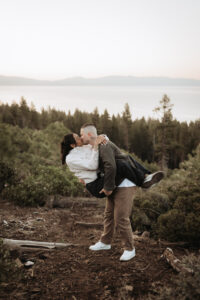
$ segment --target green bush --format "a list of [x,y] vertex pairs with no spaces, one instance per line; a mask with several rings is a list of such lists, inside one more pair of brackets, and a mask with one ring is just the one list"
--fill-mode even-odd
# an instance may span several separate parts
[[16,178],[15,170],[12,168],[7,164],[3,162],[0,162],[0,193],[5,187],[5,186],[9,184],[13,184],[15,182]]
[[155,192],[157,191],[153,190],[145,191],[139,190],[137,194],[134,199],[134,206],[132,214],[132,222],[133,228],[141,231],[142,230],[148,230],[152,228],[156,225],[157,220],[159,216],[169,210],[169,199],[167,195],[163,193],[159,192]]
[[20,167],[31,169],[33,160],[39,161],[43,164],[50,165],[48,164],[54,165],[60,163],[60,143],[63,138],[65,134],[69,133],[69,129],[66,128],[62,122],[54,122],[49,125],[46,129],[42,130],[34,130],[27,128],[20,128],[17,126],[13,126],[6,124],[0,123],[0,153],[1,161],[5,162],[9,162],[9,164],[15,166],[13,167],[22,168]]
[[158,219],[157,227],[157,231],[160,238],[166,239],[166,237],[171,241],[176,241],[177,239],[182,240],[184,240],[183,236],[184,236],[185,227],[184,224],[185,214],[182,212],[176,209],[171,209],[165,214],[160,215]]
[[48,194],[48,193],[42,183],[35,181],[33,177],[30,176],[21,182],[14,185],[10,186],[3,190],[2,195],[3,198],[13,202],[21,206],[32,206],[43,205],[45,204],[45,200]]
[[[13,126],[6,124],[0,124],[0,131],[1,135],[0,142],[0,153],[3,161],[0,164],[0,191],[3,197],[20,205],[30,206],[43,205],[47,196],[51,194],[59,194],[65,196],[80,196],[83,192],[83,187],[71,172],[65,167],[61,167],[60,154],[60,143],[64,135],[70,131],[61,122],[57,122],[50,124],[45,130],[34,130],[26,128],[21,129],[17,126]],[[17,175],[16,180],[11,180],[15,178],[14,169],[16,170]]]
[[77,179],[66,167],[44,166],[39,166],[32,170],[32,175],[26,178],[20,182],[14,185],[9,186],[3,190],[2,194],[3,198],[22,206],[35,206],[39,205],[41,206],[45,204],[45,201],[48,195],[57,194],[64,196],[81,196],[83,193],[83,185],[79,183]]
[[65,196],[81,196],[83,192],[83,185],[79,183],[78,179],[72,174],[66,166],[59,167],[53,166],[41,166],[36,169],[35,168],[34,174],[37,181],[41,182],[49,194],[59,194]]
[[182,163],[179,170],[174,170],[171,176],[163,180],[156,186],[146,191],[139,191],[135,198],[132,216],[132,222],[134,229],[144,230],[147,229],[151,231],[152,235],[171,241],[185,241],[191,244],[200,244],[200,161],[200,144],[192,155],[189,156],[188,160]]

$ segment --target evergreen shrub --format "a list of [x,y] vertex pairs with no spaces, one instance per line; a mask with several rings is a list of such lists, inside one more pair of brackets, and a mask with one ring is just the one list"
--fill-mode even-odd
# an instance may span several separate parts
[[[57,194],[65,196],[81,196],[83,192],[83,187],[74,175],[70,172],[66,166],[64,168],[61,164],[60,155],[60,143],[64,135],[70,132],[69,131],[62,122],[54,122],[49,125],[43,130],[34,130],[27,128],[20,128],[17,126],[13,126],[6,124],[0,124],[1,139],[0,140],[0,153],[3,159],[0,163],[0,191],[3,197],[4,198],[14,202],[19,205],[30,206],[43,205],[48,195]],[[14,170],[16,170],[16,177],[14,171]]]
[[134,229],[141,230],[139,231],[148,230],[154,227],[157,221],[157,218],[163,213],[168,211],[169,207],[169,200],[167,195],[160,192],[161,193],[155,192],[152,188],[152,190],[145,191],[139,190],[137,194],[134,199],[134,206],[132,214],[132,222]]
[[3,190],[2,195],[3,198],[13,202],[21,206],[32,206],[43,205],[45,204],[45,200],[48,194],[48,193],[42,183],[38,182],[31,176],[14,185],[12,185]]
[[48,192],[48,194],[59,194],[63,196],[81,196],[83,192],[83,186],[78,180],[69,170],[66,166],[59,167],[53,166],[39,166],[35,171],[34,175],[37,180],[41,183]]
[[3,198],[13,202],[21,206],[31,206],[44,205],[48,195],[54,195],[59,194],[63,196],[81,196],[83,193],[83,186],[77,179],[66,167],[46,166],[38,166],[35,170],[32,175],[22,180],[16,184],[8,186],[7,188],[3,190],[2,195]]
[[0,163],[0,192],[4,189],[6,185],[11,184],[15,182],[16,178],[15,170],[8,165],[7,163],[1,162]]
[[188,160],[182,163],[179,170],[174,170],[171,176],[161,181],[157,186],[153,187],[149,190],[145,191],[140,190],[134,200],[134,204],[132,216],[132,224],[134,229],[145,230],[145,229],[150,230],[153,236],[172,241],[185,241],[191,244],[200,244],[200,163],[200,144],[192,155],[189,156]]

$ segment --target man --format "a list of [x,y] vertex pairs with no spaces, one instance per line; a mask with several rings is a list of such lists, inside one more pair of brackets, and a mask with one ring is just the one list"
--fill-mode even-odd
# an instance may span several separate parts
[[[94,251],[111,249],[111,243],[115,227],[120,232],[124,247],[124,251],[119,261],[127,261],[131,259],[135,256],[135,251],[131,226],[129,217],[131,215],[133,200],[136,190],[136,185],[125,178],[120,178],[120,176],[116,179],[116,159],[123,159],[124,156],[116,145],[109,141],[104,145],[99,145],[99,169],[104,175],[104,185],[101,191],[103,193],[107,196],[104,217],[104,230],[99,242],[89,247],[90,250]],[[89,144],[94,145],[97,137],[97,131],[94,125],[87,124],[82,126],[81,131],[80,131],[82,140],[84,144]]]
[[[108,142],[108,138],[103,135],[97,137],[93,146],[89,144],[83,145],[81,138],[75,133],[71,133],[66,135],[61,143],[61,156],[62,164],[66,163],[71,171],[85,184],[88,191],[94,196],[98,198],[102,198],[106,196],[102,191],[104,184],[104,174],[99,172],[98,168],[99,164],[99,152],[98,148],[99,144]],[[116,172],[116,177],[115,179],[117,183],[120,178],[126,178],[137,185],[144,188],[148,188],[162,179],[163,175],[163,172],[157,172],[152,174],[129,155],[125,155],[120,153],[120,156],[115,160],[117,169]]]

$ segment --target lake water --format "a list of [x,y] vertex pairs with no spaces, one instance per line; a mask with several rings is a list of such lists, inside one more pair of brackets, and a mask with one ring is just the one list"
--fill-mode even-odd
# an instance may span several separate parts
[[170,99],[172,104],[174,104],[172,111],[174,117],[180,121],[193,121],[200,118],[200,87],[179,87],[143,86],[138,87],[126,86],[0,86],[0,101],[3,103],[7,103],[11,104],[14,100],[18,104],[22,96],[26,99],[28,104],[33,103],[39,112],[42,107],[47,108],[49,107],[68,112],[68,109],[73,113],[76,108],[82,111],[92,112],[96,106],[101,114],[106,108],[110,115],[114,114],[123,113],[125,103],[129,104],[132,115],[132,119],[140,118],[144,116],[145,118],[152,117],[157,118],[158,116],[152,110],[157,107],[164,94],[167,94]]

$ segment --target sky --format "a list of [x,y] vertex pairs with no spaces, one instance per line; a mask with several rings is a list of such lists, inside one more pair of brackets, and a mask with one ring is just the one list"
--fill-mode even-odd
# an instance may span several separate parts
[[154,76],[162,76],[200,79],[200,0],[0,0],[0,75],[26,77],[38,79],[46,79],[53,80],[77,76],[92,78],[111,75]]

